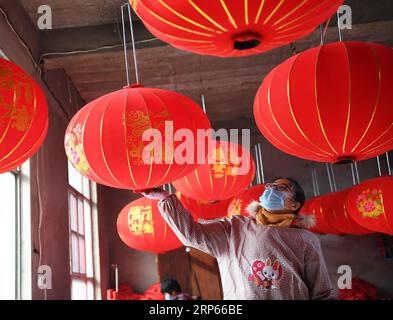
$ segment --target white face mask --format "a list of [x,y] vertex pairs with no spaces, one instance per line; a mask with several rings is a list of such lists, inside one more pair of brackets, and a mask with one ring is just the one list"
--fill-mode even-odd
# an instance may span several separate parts
[[172,300],[172,296],[168,293],[165,293],[165,300]]

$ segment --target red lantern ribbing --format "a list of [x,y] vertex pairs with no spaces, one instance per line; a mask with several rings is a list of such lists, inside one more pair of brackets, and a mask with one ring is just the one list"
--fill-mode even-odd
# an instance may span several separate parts
[[[198,166],[197,160],[198,153],[207,154],[207,149],[203,147],[198,148],[197,129],[206,130],[210,128],[210,123],[207,117],[200,107],[190,99],[175,92],[143,87],[139,85],[132,85],[121,90],[107,94],[89,103],[75,115],[68,126],[65,138],[65,147],[67,155],[73,166],[88,178],[98,183],[122,189],[144,189],[160,186],[179,178],[191,172]],[[178,147],[184,143],[188,143],[193,155],[188,158],[186,162],[181,163],[176,159]],[[184,141],[176,138],[176,133],[186,130],[193,139]],[[149,129],[151,134],[147,135],[147,139],[142,139]]]
[[173,250],[182,246],[180,241],[170,228],[162,217],[157,206],[158,201],[148,199],[144,197],[130,203],[121,210],[117,220],[117,227],[118,233],[122,241],[128,246],[134,249],[151,252],[158,254]]
[[13,63],[0,57],[0,173],[10,171],[23,163],[33,155],[42,144],[46,136],[48,125],[48,113],[46,99],[42,90],[34,80],[18,66]]
[[265,189],[265,187],[262,183],[258,185],[254,186],[238,195],[232,199],[228,207],[228,216],[230,217],[234,215],[240,215],[249,216],[248,212],[246,210],[247,206],[253,201],[259,201],[260,198]]
[[225,57],[242,56],[261,53],[290,43],[311,33],[318,26],[334,14],[344,0],[305,0],[301,1],[285,0],[159,0],[130,0],[131,5],[148,30],[158,38],[179,49],[193,52],[198,54]]
[[257,125],[264,136],[276,147],[287,153],[300,158],[322,162],[341,163],[368,159],[393,149],[393,49],[379,44],[360,42],[338,42],[314,48],[292,57],[272,70],[264,80],[256,95],[254,105],[254,114]]
[[237,195],[247,188],[254,178],[255,170],[254,162],[249,152],[240,145],[224,141],[217,141],[215,146],[213,142],[209,147],[209,152],[208,157],[205,162],[192,172],[184,177],[173,182],[174,188],[187,197],[199,200],[213,201],[229,199]]
[[181,202],[185,208],[189,211],[196,221],[199,219],[205,220],[209,220],[226,217],[227,215],[227,210],[231,199],[215,201],[196,200],[191,198],[186,197],[178,192],[176,194]]
[[379,177],[365,181],[351,189],[347,196],[346,205],[348,212],[352,219],[358,224],[363,227],[373,231],[393,235],[393,177],[389,176],[384,177]]

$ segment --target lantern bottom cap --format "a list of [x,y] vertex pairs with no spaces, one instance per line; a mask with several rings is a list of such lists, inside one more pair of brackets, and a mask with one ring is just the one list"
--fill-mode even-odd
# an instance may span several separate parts
[[348,164],[356,162],[356,160],[357,160],[355,156],[340,156],[338,157],[334,160],[335,165],[336,164]]
[[236,34],[233,38],[233,46],[234,50],[243,51],[256,48],[257,47],[261,44],[261,35],[257,33],[253,32],[242,32],[244,33]]

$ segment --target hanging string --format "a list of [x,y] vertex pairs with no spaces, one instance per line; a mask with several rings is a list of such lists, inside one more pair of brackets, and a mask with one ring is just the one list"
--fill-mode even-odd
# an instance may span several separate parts
[[362,182],[360,180],[360,178],[357,164],[355,161],[354,166],[357,180],[357,184],[358,183]]
[[354,168],[354,164],[352,163],[349,165],[351,166],[351,170],[353,185],[356,185],[355,175]]
[[256,165],[257,169],[256,167],[257,174],[256,178],[257,178],[256,180],[257,184],[261,184],[261,180],[259,164],[259,157],[258,150],[258,146],[257,144],[254,146],[255,152]]
[[123,9],[124,5],[121,8],[122,25],[123,35],[123,46],[125,62],[126,73],[126,77],[127,85],[130,85],[129,72],[128,62],[127,53],[127,47],[126,43],[127,43],[126,39],[125,22]]
[[332,179],[328,163],[325,163],[325,166],[327,171],[329,183],[331,193],[332,191],[333,193],[333,186]]
[[382,174],[381,169],[380,160],[378,155],[376,158],[377,162],[378,170],[379,177],[381,177]]
[[336,16],[337,14],[337,24],[339,37],[339,41],[342,42],[342,36],[341,32],[340,19],[338,11],[337,10]]
[[137,61],[136,49],[135,44],[135,40],[133,28],[132,18],[131,7],[129,3],[128,3],[121,6],[122,27],[123,33],[123,45],[125,62],[126,72],[127,85],[131,84],[130,80],[129,71],[128,57],[127,50],[127,42],[125,22],[124,8],[127,7],[128,12],[129,24],[131,36],[132,47],[135,73],[136,83],[139,83],[139,75]]
[[130,29],[132,42],[133,54],[135,71],[136,83],[139,83],[139,76],[137,62],[137,57],[136,53],[135,40],[134,35],[132,18],[131,7],[129,3],[127,3],[129,19]]
[[203,94],[201,95],[202,107],[205,114],[207,113],[206,109],[205,98]]
[[331,173],[332,178],[333,188],[336,193],[337,190],[337,186],[336,182],[335,175],[333,167],[334,166],[330,163],[329,165]]
[[317,196],[316,185],[315,177],[314,176],[314,171],[312,167],[311,170],[312,181],[313,187],[313,192],[315,197]]
[[264,173],[263,162],[261,148],[261,144],[259,143],[258,142],[257,147],[259,155],[259,164],[261,175],[261,183],[263,183],[264,185],[265,181]]
[[320,45],[324,45],[324,39],[326,35],[329,24],[330,24],[331,18],[329,18],[324,27],[323,24],[320,24]]
[[389,158],[389,154],[390,153],[386,152],[386,158],[387,162],[388,172],[390,176],[392,175],[390,163]]

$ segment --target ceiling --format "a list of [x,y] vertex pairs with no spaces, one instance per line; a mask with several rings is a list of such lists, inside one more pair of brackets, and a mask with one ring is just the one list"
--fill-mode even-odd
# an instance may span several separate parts
[[[252,109],[254,96],[263,79],[270,70],[293,54],[318,45],[320,41],[320,34],[318,30],[307,37],[295,42],[292,46],[287,45],[262,54],[239,58],[220,58],[198,55],[178,50],[158,40],[146,30],[140,20],[135,20],[134,24],[137,52],[137,62],[142,85],[178,91],[200,103],[202,93],[205,97],[208,115],[214,128],[240,128],[251,129],[252,139],[251,144],[261,140],[274,157],[265,160],[273,175],[284,171],[301,173],[308,162],[285,155],[269,145],[260,134],[254,121]],[[44,71],[63,68],[86,103],[109,92],[122,88],[126,83],[119,8],[126,0],[46,0],[45,3],[52,7],[54,29],[40,31],[41,43],[41,59],[44,64]],[[373,41],[393,46],[393,0],[352,0],[345,3],[351,6],[353,13],[353,29],[342,31],[343,40]],[[43,0],[19,0],[34,23],[37,18],[36,10]],[[326,43],[338,40],[338,31],[333,18],[325,39]],[[131,52],[129,52],[130,72],[134,81],[134,72]],[[304,181],[310,194],[309,177],[296,177]],[[276,159],[291,163],[291,167],[284,168],[281,162]]]
[[[38,17],[37,8],[43,4],[50,6],[52,10],[52,20],[54,29],[62,28],[81,27],[95,25],[108,24],[121,21],[121,15],[120,6],[126,2],[126,0],[44,0],[19,0],[33,21],[37,21]],[[137,19],[136,14],[133,18]]]

